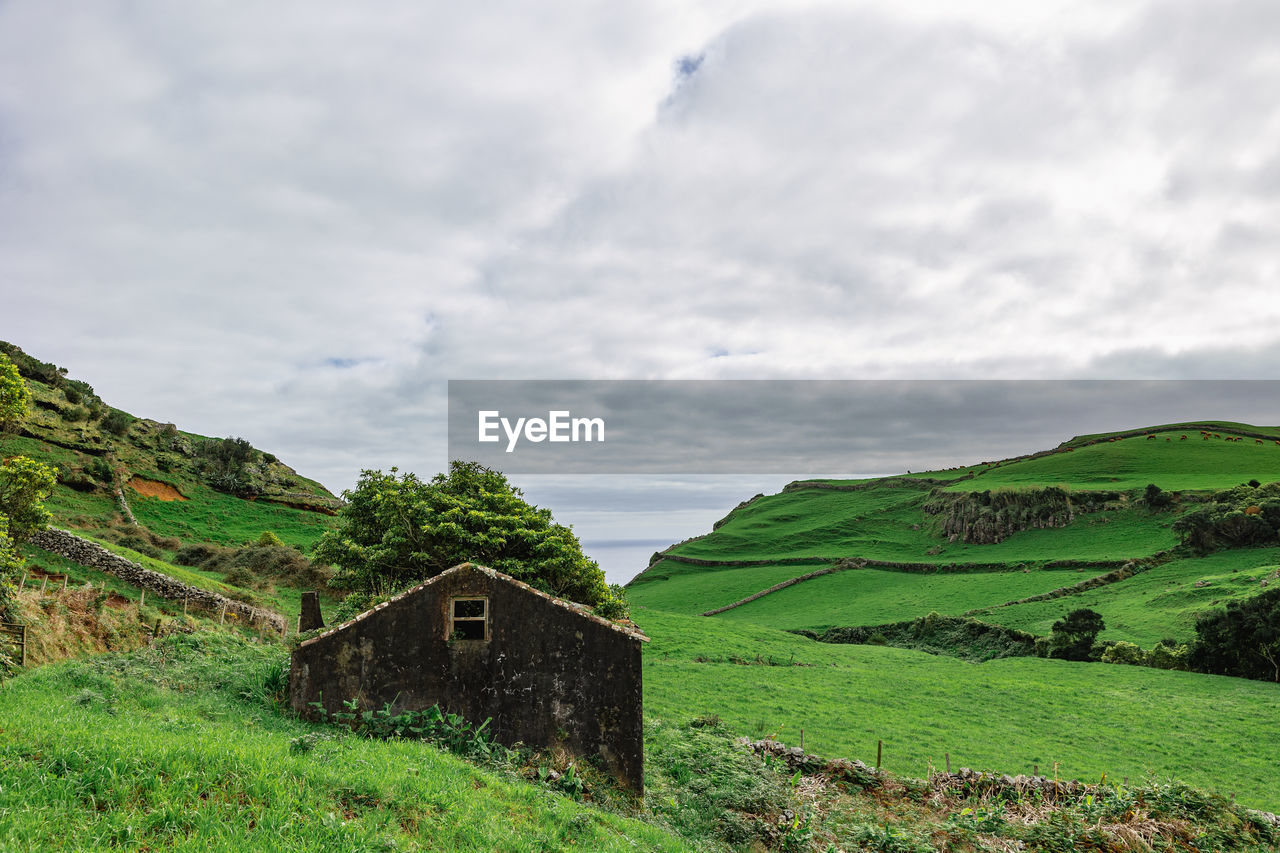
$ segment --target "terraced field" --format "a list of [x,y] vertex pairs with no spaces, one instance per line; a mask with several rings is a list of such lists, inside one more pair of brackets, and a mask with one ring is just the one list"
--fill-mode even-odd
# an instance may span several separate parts
[[[796,743],[802,727],[807,748],[868,759],[883,739],[889,768],[922,775],[950,754],[952,762],[1024,773],[1033,766],[1075,777],[1178,776],[1268,809],[1280,808],[1280,785],[1253,745],[1273,742],[1280,685],[1183,672],[1025,657],[977,663],[905,649],[825,645],[783,632],[791,629],[882,625],[937,613],[965,615],[1043,636],[1069,611],[1088,606],[1104,616],[1104,641],[1125,640],[1149,648],[1162,639],[1189,640],[1197,616],[1280,582],[1280,544],[1197,555],[1181,549],[1173,523],[1214,490],[1280,479],[1280,434],[1274,429],[1223,423],[1208,440],[1186,425],[1075,439],[1035,457],[878,480],[805,482],[735,509],[707,535],[672,548],[628,587],[638,621],[655,641],[646,650],[646,705],[651,713],[678,718],[715,712],[740,730]],[[1049,487],[1064,489],[1079,509],[1065,526],[1029,527],[986,545],[945,536],[924,504],[950,493],[1020,494]],[[779,589],[710,617],[697,616],[816,570],[845,567],[854,557],[890,564],[838,570]],[[1171,507],[1148,508],[1143,493],[1152,482],[1173,495]],[[1061,591],[1096,578],[1093,588]]]

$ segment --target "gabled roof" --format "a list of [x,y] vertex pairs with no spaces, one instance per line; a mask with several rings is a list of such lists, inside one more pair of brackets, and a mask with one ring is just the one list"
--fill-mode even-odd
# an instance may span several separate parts
[[400,593],[343,623],[333,627],[301,643],[299,647],[309,645],[329,636],[338,633],[399,601],[415,594],[448,576],[461,571],[478,571],[496,580],[500,580],[547,600],[551,604],[573,612],[579,616],[642,642],[649,642],[649,638],[637,628],[625,626],[597,615],[583,605],[550,595],[496,570],[468,562],[456,565],[412,588]]

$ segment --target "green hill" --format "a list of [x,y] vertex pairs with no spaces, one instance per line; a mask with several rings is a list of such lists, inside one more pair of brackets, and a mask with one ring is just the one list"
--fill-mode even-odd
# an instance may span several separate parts
[[[1021,657],[977,663],[900,648],[815,642],[790,630],[897,623],[936,611],[1041,634],[1068,610],[1087,605],[1105,615],[1109,640],[1185,639],[1197,613],[1251,595],[1277,575],[1280,543],[1203,555],[1184,553],[1173,525],[1215,489],[1280,478],[1277,430],[1219,423],[1205,440],[1188,425],[1073,439],[1043,454],[943,471],[864,481],[804,481],[736,508],[707,535],[671,548],[630,586],[634,617],[653,640],[645,650],[645,803],[621,803],[585,762],[586,787],[555,752],[462,761],[432,744],[376,740],[298,720],[281,707],[285,649],[148,595],[116,578],[28,547],[29,586],[19,596],[20,614],[39,629],[35,663],[87,654],[16,676],[0,689],[0,849],[561,850],[991,850],[1144,849],[1275,849],[1280,828],[1243,806],[1280,810],[1280,790],[1261,744],[1276,742],[1277,685],[1194,673]],[[114,410],[64,371],[0,343],[20,365],[37,407],[15,433],[0,436],[0,456],[29,455],[58,467],[54,522],[141,564],[186,582],[294,615],[316,568],[296,562],[330,526],[338,501],[322,487],[242,440],[206,438]],[[880,741],[889,772],[778,752],[760,754],[737,735],[803,745],[810,753],[873,762]],[[1091,784],[1050,802],[998,777],[1033,771]],[[937,770],[950,762],[996,771],[979,789]],[[1148,507],[1144,488],[1154,481],[1170,494],[1169,507]],[[260,551],[293,567],[272,576],[255,561]],[[180,635],[152,639],[157,618]],[[268,530],[287,544],[251,547]]]
[[[0,459],[21,455],[49,464],[57,470],[58,484],[45,506],[53,513],[53,524],[89,538],[134,561],[190,584],[296,616],[300,590],[248,572],[229,577],[227,571],[174,564],[181,547],[200,544],[233,548],[251,543],[270,530],[283,544],[307,551],[330,526],[342,502],[316,481],[305,478],[270,453],[254,448],[244,439],[207,437],[177,429],[176,425],[135,417],[104,402],[88,383],[69,377],[67,370],[32,357],[13,344],[0,341],[0,348],[17,366],[32,396],[31,412],[9,433],[0,433]],[[55,556],[28,545],[25,549],[35,570],[59,564]]]
[[[716,711],[749,731],[799,730],[823,749],[864,757],[883,738],[914,773],[948,753],[981,766],[1017,773],[1057,763],[1075,775],[1168,773],[1273,809],[1280,805],[1280,788],[1251,755],[1278,699],[1280,686],[1193,673],[1023,657],[978,664],[904,649],[825,645],[778,632],[832,627],[887,626],[938,612],[1047,636],[1053,623],[1083,606],[1099,612],[1108,626],[1099,639],[1151,647],[1162,640],[1188,641],[1197,617],[1280,582],[1280,541],[1201,555],[1182,545],[1174,524],[1222,490],[1238,506],[1249,502],[1250,485],[1280,480],[1280,429],[1235,423],[1187,423],[1075,438],[1043,453],[945,470],[867,480],[794,482],[778,494],[758,497],[734,509],[707,534],[669,548],[628,586],[638,619],[654,638],[647,696],[652,711],[674,714]],[[1161,503],[1148,505],[1147,485],[1162,488]],[[1257,490],[1257,501],[1269,507],[1275,488]]]

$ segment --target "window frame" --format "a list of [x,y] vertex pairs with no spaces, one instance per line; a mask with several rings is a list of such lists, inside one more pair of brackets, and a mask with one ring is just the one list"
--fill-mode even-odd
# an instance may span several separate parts
[[[490,618],[489,595],[459,595],[450,597],[447,626],[446,640],[452,642],[484,642],[490,640]],[[456,615],[458,602],[479,601],[483,603],[483,615],[479,617],[460,617]],[[472,623],[481,622],[483,627],[482,636],[473,638],[457,637],[457,622]]]

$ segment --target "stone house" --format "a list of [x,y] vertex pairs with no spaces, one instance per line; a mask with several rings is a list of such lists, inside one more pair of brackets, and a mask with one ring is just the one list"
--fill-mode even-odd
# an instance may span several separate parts
[[648,639],[640,632],[597,616],[582,606],[553,597],[489,568],[464,562],[350,620],[300,644],[292,656],[289,691],[292,708],[306,715],[317,702],[329,712],[341,711],[343,702],[355,698],[363,709],[421,710],[436,704],[477,724],[488,718],[494,737],[499,743],[561,748],[579,758],[598,756],[624,788],[643,793],[642,689],[641,646]]

